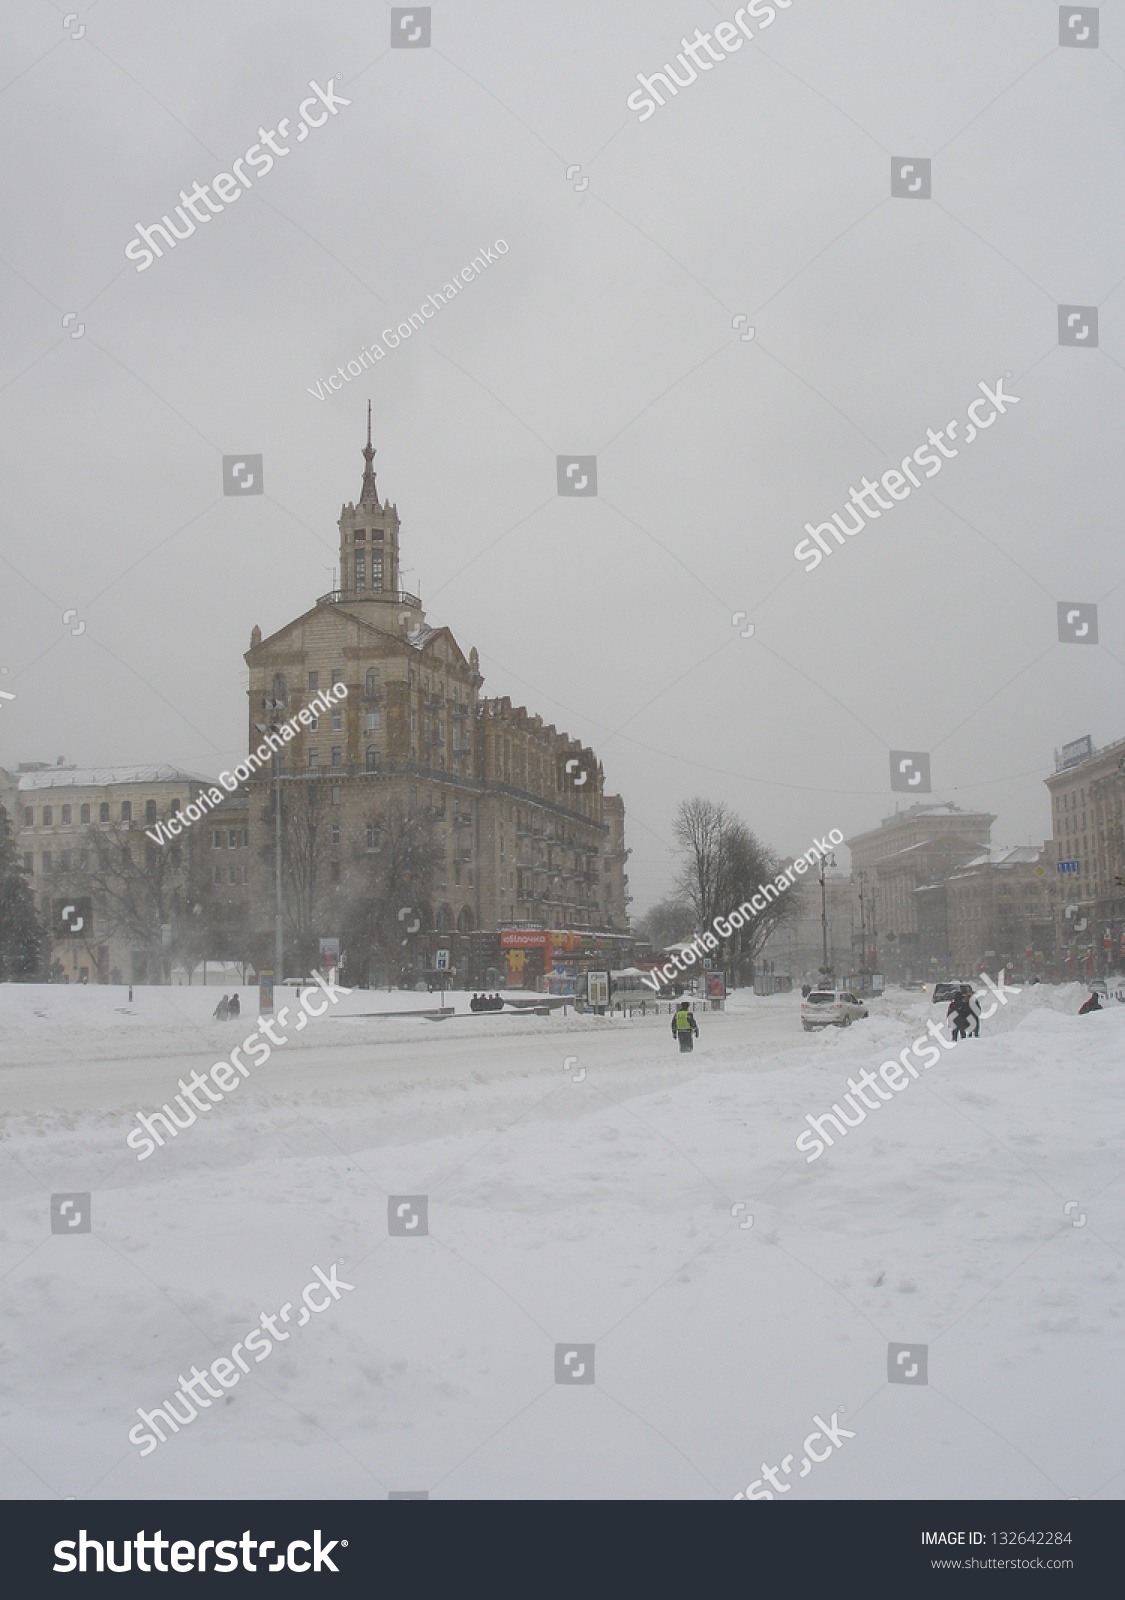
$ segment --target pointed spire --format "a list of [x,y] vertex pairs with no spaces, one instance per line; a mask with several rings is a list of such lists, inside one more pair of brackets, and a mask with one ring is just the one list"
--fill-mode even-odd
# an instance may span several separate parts
[[367,443],[362,452],[365,459],[365,466],[359,506],[372,506],[378,509],[379,505],[373,459],[375,453],[371,439],[371,403],[369,399],[368,404],[367,433]]

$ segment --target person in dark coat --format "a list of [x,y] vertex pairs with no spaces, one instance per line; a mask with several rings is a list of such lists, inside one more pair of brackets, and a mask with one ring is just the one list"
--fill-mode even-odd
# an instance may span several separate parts
[[230,997],[228,1004],[228,1016],[240,1016],[240,997],[236,991]]
[[225,993],[215,1008],[213,1015],[216,1019],[223,1020],[227,1020],[230,1014],[229,1005],[229,998]]
[[956,1041],[969,1036],[970,1032],[979,1033],[979,1004],[974,1011],[972,992],[967,986],[961,986],[953,996],[947,1009],[947,1016],[951,1024],[951,1038]]
[[1082,1015],[1103,1009],[1097,992],[1092,990],[1088,999],[1079,1009],[1079,1014]]

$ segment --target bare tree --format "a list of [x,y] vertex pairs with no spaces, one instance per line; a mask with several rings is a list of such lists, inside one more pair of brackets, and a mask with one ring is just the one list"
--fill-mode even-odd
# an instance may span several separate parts
[[[282,906],[291,957],[300,973],[309,971],[318,962],[318,937],[323,930],[331,896],[329,879],[331,784],[318,776],[282,776]],[[262,845],[262,860],[273,861],[274,847],[271,828],[268,842]]]
[[[752,833],[740,817],[723,803],[697,797],[681,803],[672,826],[682,861],[677,888],[694,913],[696,931],[712,929],[715,917],[726,917],[780,874],[780,859]],[[797,889],[788,888],[723,941],[724,957],[736,982],[746,964],[752,978],[754,960],[771,934],[797,914]]]
[[[781,872],[781,859],[754,835],[739,818],[733,818],[725,831],[722,858],[722,890],[728,909],[735,909],[760,892],[761,887],[777,879]],[[770,936],[794,918],[798,912],[799,889],[789,886],[775,898],[769,898],[764,910],[756,913],[725,942],[736,983],[747,965],[752,982],[754,963]]]
[[405,979],[414,935],[428,929],[433,884],[444,851],[436,838],[432,816],[427,812],[405,809],[397,798],[368,812],[362,847],[356,846],[348,879],[348,892],[344,921],[349,970],[370,978],[381,968],[388,984]]
[[639,937],[658,949],[665,949],[670,945],[681,940],[690,938],[696,930],[694,911],[687,899],[681,895],[676,894],[663,898],[639,920],[636,930]]
[[128,823],[98,825],[87,830],[77,866],[66,873],[63,880],[69,897],[89,896],[93,907],[93,925],[88,933],[76,934],[96,964],[96,945],[114,937],[127,940],[142,971],[137,981],[170,983],[172,965],[183,942],[186,956],[196,932],[188,918],[190,885],[182,846],[177,842],[168,847],[152,844]]
[[725,804],[697,797],[680,804],[673,822],[673,833],[683,862],[675,888],[693,910],[697,929],[708,926],[726,907],[721,903],[723,887],[723,843],[725,834],[735,819]]

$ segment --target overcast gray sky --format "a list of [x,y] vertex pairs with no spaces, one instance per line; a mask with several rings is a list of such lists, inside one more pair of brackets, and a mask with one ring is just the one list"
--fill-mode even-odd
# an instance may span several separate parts
[[[729,800],[775,848],[794,852],[831,827],[856,832],[890,812],[889,750],[930,751],[934,797],[997,812],[997,842],[1040,841],[1050,830],[1043,778],[1055,746],[1090,732],[1098,745],[1125,734],[1125,593],[1121,534],[1123,6],[1101,5],[1098,46],[1059,47],[1059,6],[1040,0],[799,0],[643,122],[625,104],[636,83],[737,8],[704,0],[439,0],[428,47],[390,49],[391,8],[376,3],[12,2],[3,8],[0,418],[5,442],[0,595],[0,765],[64,755],[81,765],[166,761],[212,774],[244,752],[246,666],[251,626],[272,632],[331,586],[340,502],[358,495],[367,396],[373,400],[380,492],[399,503],[406,585],[481,658],[488,693],[507,694],[595,747],[626,806],[635,912],[667,889],[673,808],[695,791]],[[792,553],[804,529],[843,509],[850,487],[896,466],[1002,375],[1019,402],[923,486],[807,574]],[[123,254],[134,233],[224,170],[287,116],[289,151],[251,189],[142,273]],[[509,251],[372,371],[321,401],[308,392],[499,238]],[[223,497],[222,455],[262,453],[265,494]],[[1059,643],[1057,601],[1098,603],[1098,646]],[[559,498],[555,457],[597,454],[598,496]],[[298,104],[332,76],[347,105],[295,143]],[[932,160],[930,200],[891,198],[894,156]],[[1059,345],[1059,304],[1098,308],[1098,347]]]

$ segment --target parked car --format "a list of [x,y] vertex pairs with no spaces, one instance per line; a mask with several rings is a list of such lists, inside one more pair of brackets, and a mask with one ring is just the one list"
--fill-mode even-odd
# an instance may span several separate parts
[[971,994],[975,991],[973,985],[968,979],[951,979],[940,981],[935,984],[931,1000],[932,1004],[948,1004],[961,988],[968,988]]
[[848,1027],[854,1019],[868,1017],[869,1013],[865,1005],[853,992],[831,989],[814,989],[803,999],[801,1007],[802,1024],[805,1031],[811,1031],[815,1028],[831,1026]]

